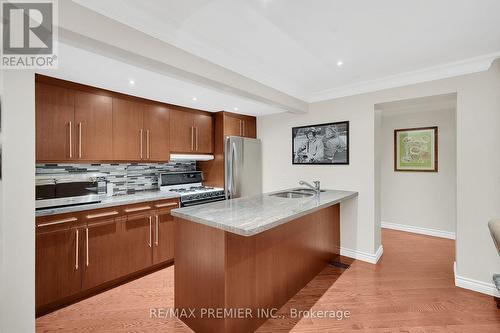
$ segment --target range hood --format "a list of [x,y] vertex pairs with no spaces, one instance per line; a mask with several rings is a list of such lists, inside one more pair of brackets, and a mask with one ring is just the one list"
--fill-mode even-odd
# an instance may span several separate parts
[[170,154],[170,161],[206,161],[213,160],[214,156],[210,154]]

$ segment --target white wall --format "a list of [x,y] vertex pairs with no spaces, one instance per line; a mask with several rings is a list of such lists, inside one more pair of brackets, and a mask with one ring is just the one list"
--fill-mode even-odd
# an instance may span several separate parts
[[[456,245],[457,275],[481,282],[491,287],[491,277],[494,272],[500,272],[500,261],[488,231],[487,222],[491,218],[500,216],[500,154],[496,154],[500,141],[500,61],[496,61],[488,71],[365,94],[310,104],[310,113],[302,115],[282,114],[260,117],[258,124],[259,136],[264,142],[263,156],[264,190],[272,190],[295,185],[300,178],[321,180],[325,187],[360,191],[356,220],[343,222],[341,239],[343,245],[359,250],[373,253],[378,246],[375,207],[375,159],[374,134],[375,120],[374,105],[379,103],[444,94],[457,93],[457,240]],[[291,127],[340,120],[351,120],[351,164],[347,166],[291,166]]]
[[35,131],[34,84],[34,77],[33,72],[26,70],[9,70],[1,72],[3,82],[2,123],[3,148],[2,161],[3,166],[1,225],[2,264],[0,284],[1,291],[0,304],[0,329],[4,332],[34,332],[35,302],[35,261],[34,212],[35,208],[34,185],[34,167],[35,163],[34,144]]
[[[456,219],[456,129],[455,109],[408,113],[404,112],[400,114],[382,112],[381,159],[381,219],[383,223],[391,223],[455,233]],[[438,126],[438,172],[394,172],[394,129]]]
[[[258,134],[263,142],[263,191],[269,191],[297,186],[299,180],[303,179],[307,181],[320,180],[322,188],[333,189],[340,189],[358,191],[359,195],[357,199],[346,201],[341,208],[342,219],[341,226],[341,246],[350,249],[374,255],[380,244],[375,242],[373,193],[374,189],[374,165],[373,161],[374,121],[373,103],[370,99],[359,97],[349,97],[332,101],[312,104],[308,114],[298,115],[287,113],[259,117],[258,126]],[[331,122],[345,121],[350,120],[350,166],[331,166],[327,165],[305,166],[291,164],[291,127]]]

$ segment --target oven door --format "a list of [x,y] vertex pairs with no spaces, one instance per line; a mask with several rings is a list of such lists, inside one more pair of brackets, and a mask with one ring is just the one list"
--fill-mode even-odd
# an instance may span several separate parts
[[226,199],[225,196],[220,197],[207,198],[196,200],[192,200],[185,202],[181,202],[180,206],[182,207],[186,207],[198,205],[208,203],[220,201],[222,201]]

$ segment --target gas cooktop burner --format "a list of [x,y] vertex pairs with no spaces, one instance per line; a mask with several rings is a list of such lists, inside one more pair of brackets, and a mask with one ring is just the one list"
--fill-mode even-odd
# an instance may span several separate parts
[[199,191],[213,190],[214,189],[213,187],[203,186],[191,186],[193,187],[185,188],[178,188],[170,189],[170,191],[180,193],[185,193]]

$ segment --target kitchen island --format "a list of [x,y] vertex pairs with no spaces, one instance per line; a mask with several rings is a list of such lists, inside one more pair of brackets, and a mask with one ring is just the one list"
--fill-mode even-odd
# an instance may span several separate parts
[[357,192],[328,190],[310,196],[305,194],[287,195],[280,196],[284,191],[263,194],[202,205],[177,209],[170,211],[175,218],[175,306],[179,318],[197,332],[252,332],[271,316],[312,279],[339,254],[340,242],[340,202],[357,197]]

